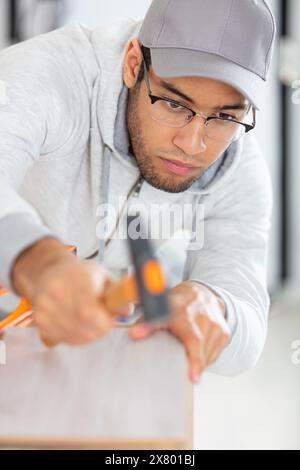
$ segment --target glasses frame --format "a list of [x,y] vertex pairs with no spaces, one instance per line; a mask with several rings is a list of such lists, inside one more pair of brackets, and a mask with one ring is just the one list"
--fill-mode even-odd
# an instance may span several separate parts
[[232,122],[244,126],[245,130],[245,133],[248,133],[256,127],[256,110],[252,105],[251,108],[252,108],[253,120],[252,124],[247,124],[233,119],[221,118],[213,116],[207,116],[201,113],[197,113],[192,109],[185,105],[180,103],[177,101],[170,98],[166,98],[153,95],[151,89],[150,81],[145,60],[143,58],[144,75],[144,79],[146,84],[148,95],[151,101],[151,104],[155,104],[158,101],[165,101],[173,104],[178,105],[187,110],[192,114],[192,118],[187,123],[180,126],[171,126],[166,123],[159,121],[169,127],[180,128],[184,127],[190,123],[197,116],[201,117],[205,122],[205,128],[211,120],[216,120]]

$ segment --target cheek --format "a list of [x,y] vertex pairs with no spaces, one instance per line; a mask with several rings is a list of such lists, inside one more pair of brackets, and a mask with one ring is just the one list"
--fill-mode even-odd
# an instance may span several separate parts
[[204,159],[207,164],[207,168],[208,167],[216,161],[225,152],[228,147],[228,144],[226,144],[211,140],[207,140],[206,145],[207,145],[207,149],[204,155]]
[[172,142],[174,138],[175,133],[173,129],[158,122],[152,119],[149,110],[146,114],[144,111],[141,114],[141,121],[142,131],[145,143],[148,148],[154,150],[154,152],[148,152],[151,153],[155,153],[155,151],[167,151],[168,149],[173,147]]

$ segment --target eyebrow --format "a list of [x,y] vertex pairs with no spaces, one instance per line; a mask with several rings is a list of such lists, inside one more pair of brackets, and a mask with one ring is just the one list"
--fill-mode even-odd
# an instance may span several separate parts
[[160,84],[161,86],[172,93],[177,95],[178,96],[194,105],[196,105],[196,104],[193,99],[188,96],[176,88],[176,87],[169,83],[162,80],[161,79]]
[[[173,85],[169,83],[162,80],[160,80],[160,86],[161,86],[170,92],[176,95],[192,104],[192,105],[197,106],[194,100],[181,91],[179,90]],[[230,105],[230,104],[219,107],[214,108],[214,110],[245,110],[248,108],[248,104],[242,103],[237,103]]]

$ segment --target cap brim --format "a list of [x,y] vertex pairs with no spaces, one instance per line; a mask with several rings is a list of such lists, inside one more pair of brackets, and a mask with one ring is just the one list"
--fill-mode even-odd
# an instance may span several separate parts
[[153,69],[156,75],[167,78],[175,77],[194,76],[205,77],[224,82],[234,88],[247,98],[254,107],[260,110],[263,89],[265,81],[257,75],[235,63],[216,54],[202,52],[194,50],[171,48],[151,48],[151,56]]

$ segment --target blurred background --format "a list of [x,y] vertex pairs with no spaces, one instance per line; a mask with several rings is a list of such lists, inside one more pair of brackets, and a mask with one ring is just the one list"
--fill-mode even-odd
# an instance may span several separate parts
[[[228,379],[207,374],[200,385],[195,388],[195,449],[300,449],[300,251],[298,247],[300,239],[300,22],[300,0],[269,0],[278,23],[278,39],[275,56],[263,107],[258,117],[257,135],[272,176],[274,192],[274,206],[268,270],[269,287],[272,298],[269,333],[263,357],[255,370],[237,378]],[[142,19],[152,0],[52,0],[0,0],[0,49],[33,36],[47,32],[72,22],[80,22],[92,28],[124,16]]]

